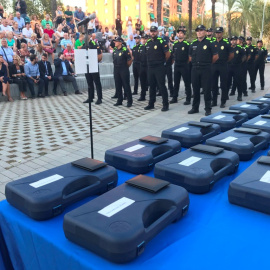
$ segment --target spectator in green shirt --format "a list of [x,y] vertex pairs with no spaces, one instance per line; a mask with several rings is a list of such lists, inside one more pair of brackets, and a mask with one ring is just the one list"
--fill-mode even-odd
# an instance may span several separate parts
[[82,49],[84,42],[85,44],[84,40],[85,36],[82,34],[80,34],[79,39],[78,38],[75,42],[75,49]]
[[49,23],[50,27],[53,28],[53,24],[51,20],[50,19],[50,15],[47,14],[45,17],[46,18],[42,20],[41,23],[43,29],[47,28],[46,27],[46,24]]
[[67,5],[67,9],[64,13],[65,15],[66,21],[68,24],[73,17],[73,13],[74,12],[70,11],[70,7],[71,6]]

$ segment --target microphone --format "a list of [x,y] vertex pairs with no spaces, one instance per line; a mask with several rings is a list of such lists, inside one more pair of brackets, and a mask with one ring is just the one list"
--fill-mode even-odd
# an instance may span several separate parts
[[77,24],[78,27],[83,25],[87,25],[91,20],[96,18],[96,14],[94,13],[93,12],[90,16],[84,19]]

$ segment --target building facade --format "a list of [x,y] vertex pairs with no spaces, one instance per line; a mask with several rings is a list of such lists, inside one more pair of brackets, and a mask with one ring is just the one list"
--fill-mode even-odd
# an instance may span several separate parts
[[[189,10],[189,0],[120,0],[86,0],[86,11],[91,13],[95,10],[99,20],[103,25],[107,25],[111,26],[115,23],[115,19],[117,15],[117,10],[121,10],[121,18],[124,22],[123,26],[125,27],[125,23],[130,15],[135,25],[136,20],[139,18],[141,19],[146,28],[149,28],[151,23],[154,19],[154,18],[158,18],[158,10],[160,10],[161,15],[160,21],[166,26],[169,22],[170,18],[177,18],[181,19],[182,15],[188,14]],[[200,7],[198,4],[199,0],[195,0],[193,3],[193,12],[192,12],[194,19],[204,12],[204,7]]]

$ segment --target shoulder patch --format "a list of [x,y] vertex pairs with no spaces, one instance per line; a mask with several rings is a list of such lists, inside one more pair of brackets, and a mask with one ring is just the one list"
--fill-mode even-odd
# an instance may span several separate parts
[[92,40],[93,45],[96,45],[95,41]]
[[212,40],[211,39],[207,37],[206,39],[208,40]]
[[127,48],[125,47],[121,48],[124,50],[122,51],[127,51]]
[[174,42],[174,44],[178,43],[178,40]]

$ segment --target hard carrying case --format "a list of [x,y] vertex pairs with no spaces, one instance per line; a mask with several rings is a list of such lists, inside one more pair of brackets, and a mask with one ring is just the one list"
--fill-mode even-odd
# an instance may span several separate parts
[[268,113],[268,112],[270,108],[270,104],[263,103],[263,102],[250,101],[248,102],[244,102],[234,105],[230,106],[229,110],[239,110],[247,114],[249,118],[250,119],[256,117],[256,116]]
[[181,186],[187,189],[187,191],[195,193],[205,193],[211,190],[214,184],[223,177],[233,173],[238,169],[239,162],[239,158],[237,154],[233,152],[224,150],[223,148],[215,147],[204,145],[196,145],[185,151],[156,164],[154,171],[155,177],[171,182],[173,184]]
[[225,111],[218,112],[200,119],[201,122],[207,122],[217,124],[220,126],[222,132],[224,132],[236,127],[240,127],[242,124],[248,120],[248,115],[238,110],[223,110]]
[[269,214],[270,214],[270,157],[262,156],[249,167],[240,175],[234,180],[230,184],[228,192],[228,197],[230,203],[238,205]]
[[89,196],[101,194],[117,186],[118,176],[116,169],[101,162],[86,158],[81,160],[86,160],[86,164],[90,162],[90,169],[92,164],[94,168],[92,171],[76,167],[69,163],[43,172],[8,183],[5,188],[5,193],[7,201],[12,205],[30,217],[37,220],[44,220],[49,219],[62,213],[65,208],[75,202]]
[[268,148],[270,139],[270,134],[262,131],[258,129],[242,128],[237,128],[223,133],[207,140],[205,144],[213,146],[221,147],[227,150],[232,151],[238,154],[241,161],[251,160],[253,154],[261,150]]
[[270,104],[270,95],[268,96],[269,95],[264,95],[266,96],[259,97],[255,99],[251,100],[253,101],[262,102],[268,104]]
[[108,150],[105,153],[105,161],[110,165],[116,168],[136,174],[143,174],[151,171],[156,163],[180,152],[181,150],[181,146],[180,142],[163,138],[152,136],[147,136],[145,137],[125,144]]
[[252,119],[251,119],[243,124],[242,127],[249,128],[259,129],[266,132],[270,133],[270,115],[261,115],[256,117]]
[[171,223],[180,219],[187,213],[189,205],[189,199],[188,192],[183,188],[155,178],[139,175],[107,193],[76,209],[68,213],[64,217],[64,221],[63,225],[65,236],[73,242],[111,261],[118,263],[125,263],[134,259],[144,251],[146,244],[162,230]]
[[180,125],[163,131],[161,136],[164,138],[167,138],[176,140],[180,142],[182,147],[188,148],[197,144],[203,142],[207,139],[216,135],[220,133],[220,129],[219,125],[214,124],[210,123],[204,123],[192,121]]

